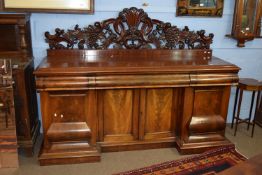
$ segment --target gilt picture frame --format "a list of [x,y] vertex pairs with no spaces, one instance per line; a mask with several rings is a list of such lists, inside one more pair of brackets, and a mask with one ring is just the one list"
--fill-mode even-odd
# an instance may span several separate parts
[[3,11],[22,12],[37,12],[56,13],[80,13],[93,14],[94,12],[94,0],[0,0],[2,4],[2,9]]
[[177,0],[177,6],[176,15],[179,16],[194,16],[213,17],[222,17],[223,14],[224,0]]

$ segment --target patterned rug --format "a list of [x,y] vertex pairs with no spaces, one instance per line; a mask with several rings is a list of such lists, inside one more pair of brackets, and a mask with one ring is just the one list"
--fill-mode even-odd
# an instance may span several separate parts
[[139,169],[129,171],[120,173],[114,175],[213,175],[246,160],[246,158],[242,155],[236,151],[234,145],[229,147],[223,147],[208,151],[202,154],[197,155],[179,160],[171,161]]

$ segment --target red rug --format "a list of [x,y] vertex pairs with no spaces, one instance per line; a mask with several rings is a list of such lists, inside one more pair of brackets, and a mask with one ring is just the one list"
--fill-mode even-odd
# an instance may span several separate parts
[[223,147],[208,151],[202,154],[197,155],[192,157],[185,158],[180,160],[171,161],[139,169],[129,171],[120,173],[114,175],[213,175],[246,160],[246,158],[242,155],[236,151],[234,145],[229,147]]

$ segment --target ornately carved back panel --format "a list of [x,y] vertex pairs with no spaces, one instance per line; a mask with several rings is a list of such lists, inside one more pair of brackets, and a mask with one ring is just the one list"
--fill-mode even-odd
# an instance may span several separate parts
[[80,28],[77,24],[73,30],[69,30],[66,32],[58,28],[54,31],[56,32],[53,36],[48,32],[44,33],[51,49],[72,49],[78,47],[78,49],[105,49],[114,48],[137,49],[149,48],[164,49],[209,49],[214,35],[212,33],[205,37],[205,31],[203,30],[195,32],[190,30],[186,27],[182,30],[170,24],[154,19],[149,18],[147,13],[145,13],[142,9],[133,8],[126,8],[120,12],[118,17],[105,20],[101,22],[95,22],[94,25],[90,25],[85,28]]

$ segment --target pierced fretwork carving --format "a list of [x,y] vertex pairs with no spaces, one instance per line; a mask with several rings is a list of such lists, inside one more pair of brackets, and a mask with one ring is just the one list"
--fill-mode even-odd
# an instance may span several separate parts
[[170,24],[154,19],[149,18],[147,13],[145,13],[142,9],[133,8],[127,8],[120,12],[118,17],[95,23],[94,24],[82,29],[77,25],[75,26],[74,30],[68,30],[66,33],[64,30],[57,28],[54,35],[52,35],[48,32],[44,33],[51,49],[70,49],[77,47],[80,49],[103,49],[114,48],[137,49],[145,48],[168,49],[209,49],[214,35],[210,33],[207,37],[204,30],[198,31],[197,32],[191,31],[186,27],[182,30]]

